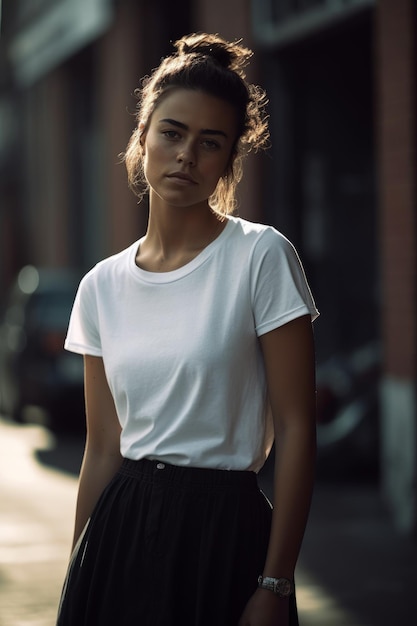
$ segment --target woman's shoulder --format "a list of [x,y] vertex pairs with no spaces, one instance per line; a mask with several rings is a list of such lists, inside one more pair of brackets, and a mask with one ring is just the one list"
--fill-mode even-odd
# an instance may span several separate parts
[[117,253],[111,255],[97,262],[84,276],[81,281],[80,285],[86,288],[96,286],[106,282],[107,286],[112,280],[119,280],[123,274],[128,274],[132,255],[134,255],[139,243],[138,240],[128,247]]
[[262,248],[277,247],[283,249],[288,247],[292,248],[293,246],[286,236],[274,226],[263,223],[251,221],[244,218],[233,216],[229,218],[234,224],[235,236],[245,240],[254,246]]

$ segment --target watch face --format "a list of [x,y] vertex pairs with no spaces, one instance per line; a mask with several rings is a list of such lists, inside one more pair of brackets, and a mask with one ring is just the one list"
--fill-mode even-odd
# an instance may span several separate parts
[[282,597],[287,597],[291,595],[292,591],[292,585],[290,580],[283,578],[277,580],[276,585],[276,593]]

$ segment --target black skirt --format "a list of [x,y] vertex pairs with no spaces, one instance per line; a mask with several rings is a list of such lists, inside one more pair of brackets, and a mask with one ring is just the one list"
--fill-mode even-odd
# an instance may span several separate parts
[[[121,468],[103,493],[73,553],[62,593],[57,626],[236,626],[248,600],[257,588],[257,577],[262,572],[268,544],[271,520],[271,506],[257,485],[256,473],[179,467],[153,461],[133,461],[125,459]],[[291,626],[298,625],[295,598],[291,602]]]

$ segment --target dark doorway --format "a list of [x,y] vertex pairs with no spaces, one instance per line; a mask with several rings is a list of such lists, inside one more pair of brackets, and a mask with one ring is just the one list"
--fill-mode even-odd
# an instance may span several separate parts
[[378,287],[376,243],[377,239],[376,204],[374,174],[374,142],[372,28],[370,13],[357,18],[310,39],[276,51],[269,56],[267,81],[273,107],[271,111],[272,157],[269,161],[269,180],[266,207],[268,218],[292,240],[300,250],[322,317],[316,328],[319,359],[324,359],[335,353],[351,351],[378,339]]

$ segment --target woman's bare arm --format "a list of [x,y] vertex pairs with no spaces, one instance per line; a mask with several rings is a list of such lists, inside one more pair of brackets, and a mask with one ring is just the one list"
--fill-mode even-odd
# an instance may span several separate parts
[[[277,329],[265,334],[260,340],[265,363],[270,403],[273,415],[276,444],[274,483],[274,507],[269,545],[264,569],[263,576],[293,578],[294,572],[304,533],[310,506],[314,477],[316,445],[315,408],[315,363],[313,334],[310,316],[303,316]],[[239,626],[288,626],[288,602],[277,597],[268,590],[258,589],[248,604]]]
[[292,578],[302,541],[309,511],[314,480],[316,444],[315,360],[313,336],[310,316],[303,316],[260,338],[266,365],[269,394],[274,422],[276,444],[274,482],[274,510],[270,541],[264,572],[265,576]]
[[73,546],[74,547],[98,500],[104,489],[121,465],[122,459],[120,452],[120,434],[121,430],[113,400],[106,377],[102,358],[86,355],[84,361],[85,399],[87,426],[86,444],[81,468],[77,501]]

